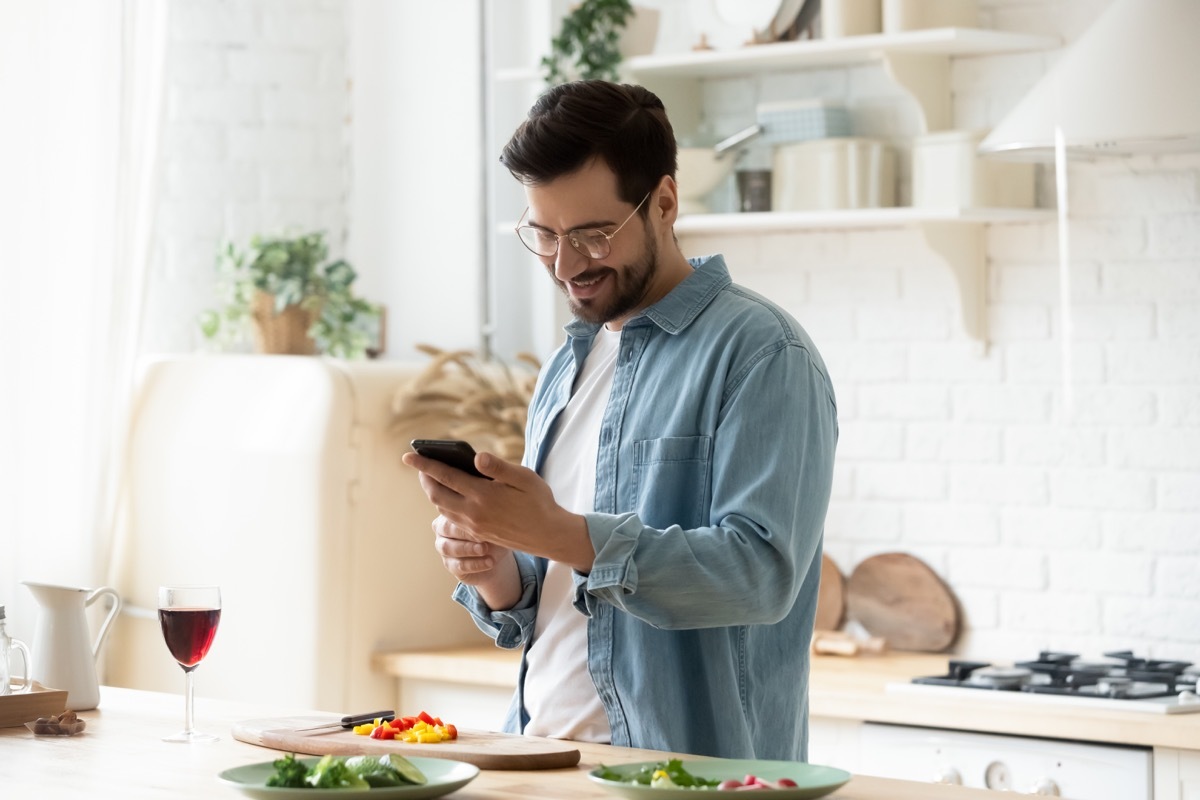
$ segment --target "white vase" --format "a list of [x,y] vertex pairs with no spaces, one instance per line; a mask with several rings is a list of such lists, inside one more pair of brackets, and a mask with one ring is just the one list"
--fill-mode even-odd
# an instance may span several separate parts
[[655,51],[658,32],[660,11],[638,6],[634,6],[634,12],[619,36],[618,47],[623,59],[650,54]]

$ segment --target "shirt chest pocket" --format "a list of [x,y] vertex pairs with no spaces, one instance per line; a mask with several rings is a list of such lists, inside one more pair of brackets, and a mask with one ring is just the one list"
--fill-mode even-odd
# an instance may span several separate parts
[[707,436],[673,437],[637,441],[634,445],[635,510],[644,523],[656,528],[665,528],[675,524],[690,529],[708,524],[707,515],[710,501],[712,438]]

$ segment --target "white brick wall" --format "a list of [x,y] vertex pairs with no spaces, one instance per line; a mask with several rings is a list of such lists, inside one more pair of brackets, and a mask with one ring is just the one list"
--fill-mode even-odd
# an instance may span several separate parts
[[[961,331],[953,281],[910,231],[861,231],[682,239],[688,254],[725,252],[736,279],[783,302],[806,325],[825,355],[839,395],[842,432],[826,547],[845,572],[871,553],[902,549],[926,559],[953,587],[966,613],[962,651],[987,658],[1025,657],[1038,647],[1098,651],[1132,647],[1154,656],[1200,660],[1200,183],[1200,156],[1174,156],[1071,165],[1074,409],[1063,408],[1056,224],[996,225],[987,230],[989,352],[980,357]],[[194,314],[209,302],[213,250],[220,239],[286,225],[326,228],[337,251],[347,229],[347,157],[346,23],[343,3],[317,0],[194,0],[173,5],[164,197],[148,328],[152,348],[190,351]],[[713,124],[736,131],[757,101],[788,97],[799,90],[847,92],[859,128],[904,140],[917,132],[912,103],[867,67],[772,77],[756,88],[721,80],[709,91]],[[994,124],[1052,62],[1055,54],[1033,53],[960,60],[952,72],[956,122],[964,128]],[[1075,37],[1108,5],[1107,0],[980,0],[986,26]]]
[[148,297],[145,346],[148,351],[187,352],[199,345],[195,316],[214,302],[212,289],[215,254],[220,243],[230,239],[245,244],[251,235],[325,230],[333,258],[344,254],[349,155],[346,140],[349,99],[346,69],[345,3],[320,0],[192,0],[172,4],[168,51],[166,113],[163,147],[163,189]]
[[[1073,164],[1070,169],[1073,339],[1071,345],[1073,409],[1064,408],[1057,224],[995,225],[987,230],[989,352],[981,357],[965,344],[952,282],[911,234],[894,231],[850,231],[682,241],[688,253],[726,252],[736,279],[783,302],[808,328],[826,357],[837,390],[842,429],[834,497],[827,523],[827,551],[847,574],[864,556],[899,549],[927,559],[960,597],[967,627],[961,650],[984,658],[1026,657],[1038,648],[1077,648],[1088,654],[1129,646],[1156,656],[1200,660],[1200,157],[1176,156]],[[1036,53],[958,60],[951,75],[958,127],[993,125],[1056,58]],[[722,82],[705,99],[743,113],[749,98],[827,87],[845,88],[849,105],[868,104],[873,135],[890,134],[900,144],[913,133],[910,114],[892,107],[908,103],[856,69],[845,83],[825,72],[796,81]],[[983,0],[985,25],[1075,38],[1107,4],[1104,0]],[[1049,176],[1042,173],[1040,196],[1053,197]]]

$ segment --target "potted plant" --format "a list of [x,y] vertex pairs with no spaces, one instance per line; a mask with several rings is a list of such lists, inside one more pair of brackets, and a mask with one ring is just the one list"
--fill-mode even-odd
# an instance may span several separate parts
[[[551,52],[540,60],[547,86],[552,86],[576,79],[603,79],[613,81],[619,80],[618,68],[624,56],[651,51],[657,29],[658,11],[634,7],[630,0],[583,0],[571,7],[563,19],[559,34],[551,39]],[[638,30],[626,30],[633,26],[636,17]]]
[[344,259],[326,263],[328,249],[321,231],[293,237],[253,237],[244,250],[230,241],[221,248],[217,261],[217,292],[223,306],[203,312],[198,320],[202,334],[222,350],[253,339],[259,353],[311,355],[319,352],[344,359],[364,358],[379,339],[382,309],[354,295],[351,288],[358,275]]

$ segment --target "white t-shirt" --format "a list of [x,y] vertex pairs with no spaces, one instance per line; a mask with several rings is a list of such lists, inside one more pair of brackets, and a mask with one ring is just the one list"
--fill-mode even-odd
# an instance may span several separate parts
[[[524,732],[530,735],[605,743],[612,739],[608,720],[588,670],[587,618],[574,607],[573,572],[569,566],[550,561],[542,588],[532,644],[528,650],[524,697],[525,708],[531,719]],[[594,510],[595,472],[601,423],[612,385],[621,333],[602,326],[577,378],[570,401],[560,416],[555,438],[543,464],[542,475],[551,488],[559,505],[578,514]]]

